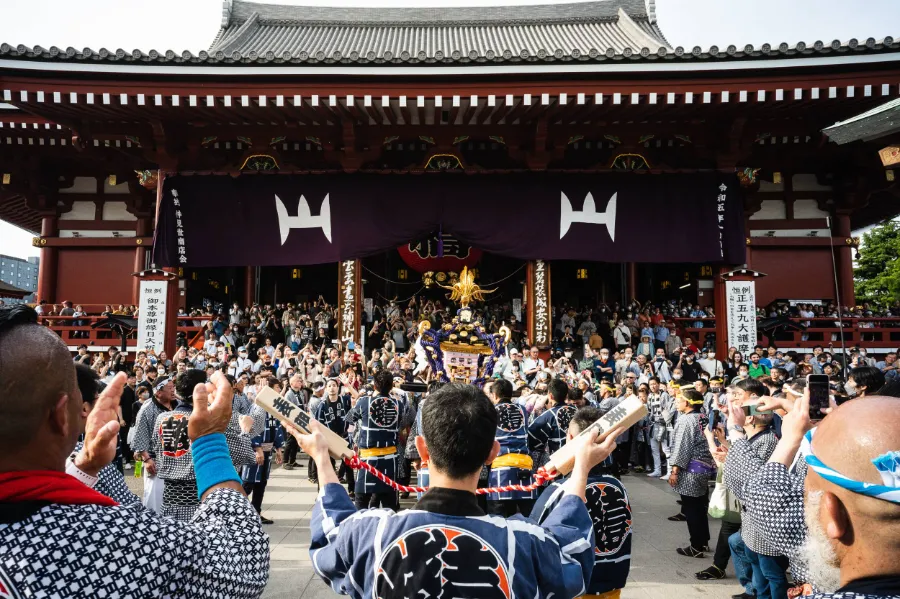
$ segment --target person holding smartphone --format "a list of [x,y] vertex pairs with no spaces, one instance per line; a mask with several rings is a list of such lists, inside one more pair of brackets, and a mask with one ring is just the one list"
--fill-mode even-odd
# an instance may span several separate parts
[[[760,410],[758,399],[767,395],[767,389],[759,380],[749,378],[736,383],[735,392],[728,411],[728,431],[733,443],[725,462],[724,481],[727,488],[740,500],[744,500],[744,483],[768,461],[775,449],[777,442],[772,426],[774,413]],[[740,531],[732,534],[727,541],[737,564],[748,564],[752,573],[752,586],[756,597],[786,597],[788,586],[786,572],[789,563],[788,559],[778,548],[768,541],[766,535],[759,522],[752,519],[743,520]]]

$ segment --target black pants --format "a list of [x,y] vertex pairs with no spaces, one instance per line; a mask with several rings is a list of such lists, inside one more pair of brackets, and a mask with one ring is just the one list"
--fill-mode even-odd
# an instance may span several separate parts
[[394,490],[389,492],[373,493],[362,494],[357,493],[355,497],[355,502],[357,509],[379,508],[377,507],[388,508],[396,512],[399,508],[399,501],[397,493]]
[[296,439],[289,433],[285,430],[284,457],[284,464],[293,464],[295,463],[298,450],[298,444]]
[[741,522],[730,522],[722,520],[713,559],[713,565],[724,571],[728,564],[731,553],[728,541],[729,537],[740,530],[741,526]]
[[709,543],[710,537],[707,515],[709,497],[708,493],[698,497],[692,497],[681,494],[682,506],[682,512],[686,518],[690,537],[690,544],[695,550],[700,550]]
[[487,500],[487,513],[491,515],[499,515],[508,518],[518,513],[527,518],[530,514],[535,503],[535,499],[525,499],[521,500]]
[[412,466],[411,465],[411,460],[407,458],[400,458],[398,461],[399,471],[404,473],[396,481],[405,486],[409,486],[411,477]]
[[251,503],[257,513],[261,513],[261,507],[265,491],[267,484],[267,480],[264,480],[260,482],[243,482],[242,487],[249,498],[252,494]]
[[613,453],[614,460],[619,473],[627,472],[631,456],[631,446],[633,441],[630,438],[628,441],[618,444]]

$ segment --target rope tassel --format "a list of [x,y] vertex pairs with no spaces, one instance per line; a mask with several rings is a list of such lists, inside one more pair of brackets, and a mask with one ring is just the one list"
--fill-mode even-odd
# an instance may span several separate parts
[[[410,486],[400,484],[355,455],[350,458],[344,458],[344,462],[352,469],[356,470],[363,469],[391,488],[398,492],[423,493],[428,491],[428,487]],[[550,474],[542,467],[534,474],[534,482],[529,485],[510,485],[498,487],[479,488],[474,492],[479,495],[516,491],[527,492],[533,491],[560,475],[555,472]]]

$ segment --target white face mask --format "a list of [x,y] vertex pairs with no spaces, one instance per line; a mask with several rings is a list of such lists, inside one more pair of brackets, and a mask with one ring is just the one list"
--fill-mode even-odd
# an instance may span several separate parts
[[845,385],[845,389],[850,397],[854,397],[853,396],[857,395],[858,391],[857,385],[855,381],[849,380]]
[[867,352],[863,350],[862,349],[859,353],[859,354],[861,357],[865,357],[867,354]]
[[570,358],[572,357],[573,353],[574,352],[568,351],[566,352],[565,353],[565,357]]
[[680,380],[682,377],[682,375],[680,374],[676,374],[672,376],[673,380]]
[[166,371],[165,369],[158,369],[157,371],[159,375],[164,375]]

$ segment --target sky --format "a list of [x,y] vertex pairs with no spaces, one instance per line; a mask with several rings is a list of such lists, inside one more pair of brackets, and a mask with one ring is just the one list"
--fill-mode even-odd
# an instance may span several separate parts
[[[80,2],[72,0],[0,0],[0,43],[83,48],[139,50],[189,50],[195,53],[207,48],[220,28],[223,0],[137,0],[117,0],[113,2]],[[686,48],[753,44],[758,46],[766,42],[773,44],[823,41],[893,37],[900,37],[900,0],[865,0],[856,6],[846,0],[664,0],[656,0],[658,21],[669,42]],[[546,0],[357,0],[267,0],[274,4],[330,6],[418,6],[441,7],[540,4],[549,4]],[[0,253],[23,257],[36,255],[31,246],[32,235],[0,221]]]

